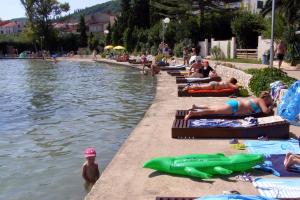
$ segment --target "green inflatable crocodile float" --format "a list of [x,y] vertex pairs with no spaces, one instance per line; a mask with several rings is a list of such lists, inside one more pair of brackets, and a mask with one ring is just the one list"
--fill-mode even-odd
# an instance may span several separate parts
[[144,168],[148,168],[167,173],[188,176],[204,179],[208,179],[215,175],[228,175],[234,172],[243,172],[250,169],[255,166],[263,162],[263,155],[259,154],[237,154],[227,157],[223,154],[219,153],[220,154],[193,154],[174,157],[160,157],[152,159],[145,163],[144,164]]

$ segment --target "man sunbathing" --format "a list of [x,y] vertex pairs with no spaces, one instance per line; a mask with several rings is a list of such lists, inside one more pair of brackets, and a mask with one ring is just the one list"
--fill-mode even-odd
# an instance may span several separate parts
[[238,89],[237,82],[238,81],[234,78],[231,78],[230,80],[226,82],[222,81],[220,82],[212,81],[208,83],[200,84],[187,85],[187,86],[182,89],[183,91],[194,90],[213,90],[230,89]]
[[293,154],[291,153],[287,153],[284,161],[284,165],[286,169],[290,168],[292,165],[296,164],[300,165],[300,155]]
[[192,108],[185,117],[184,119],[185,121],[189,119],[190,117],[195,116],[199,116],[215,114],[219,114],[224,115],[228,114],[239,115],[244,115],[254,113],[259,113],[261,112],[267,114],[273,112],[273,101],[271,96],[268,91],[264,91],[260,94],[259,98],[255,98],[244,100],[240,100],[232,99],[227,101],[226,104],[208,107],[206,106],[202,106],[204,107],[193,105]]

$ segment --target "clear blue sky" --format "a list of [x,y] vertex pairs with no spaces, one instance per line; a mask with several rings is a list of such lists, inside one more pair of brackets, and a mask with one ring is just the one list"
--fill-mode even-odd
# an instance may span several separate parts
[[[2,20],[6,20],[14,18],[23,17],[25,17],[25,12],[23,7],[19,0],[0,0],[0,17]],[[105,2],[109,1],[107,0],[59,0],[59,2],[68,2],[70,5],[70,11],[68,12],[71,12],[77,9],[80,9]]]

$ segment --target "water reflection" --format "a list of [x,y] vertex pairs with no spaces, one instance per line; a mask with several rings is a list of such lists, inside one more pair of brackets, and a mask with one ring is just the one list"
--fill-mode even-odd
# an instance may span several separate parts
[[92,146],[96,147],[101,170],[105,167],[146,111],[154,97],[154,80],[150,77],[141,75],[138,71],[129,68],[92,63],[60,62],[56,65],[41,61],[28,62],[12,61],[0,61],[0,74],[2,78],[0,82],[0,94],[6,94],[0,96],[0,179],[0,199],[23,199],[81,199],[85,194],[83,183],[80,173],[80,168],[84,159],[82,153],[87,146]]

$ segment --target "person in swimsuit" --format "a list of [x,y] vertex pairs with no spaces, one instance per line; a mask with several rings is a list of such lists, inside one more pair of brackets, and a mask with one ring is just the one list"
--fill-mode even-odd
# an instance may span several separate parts
[[289,169],[292,165],[296,164],[300,165],[300,155],[293,154],[291,153],[287,153],[284,161],[284,165],[286,169]]
[[226,104],[222,105],[207,107],[209,106],[199,106],[193,105],[191,110],[189,112],[185,117],[184,119],[187,120],[192,116],[199,116],[215,114],[228,115],[232,114],[235,115],[244,115],[254,113],[263,113],[268,114],[272,112],[273,112],[273,101],[271,96],[268,91],[264,91],[260,94],[259,98],[255,98],[244,100],[240,100],[232,99],[227,101]]
[[276,47],[275,51],[276,53],[277,58],[279,62],[278,61],[279,69],[280,69],[282,62],[284,58],[284,56],[286,53],[287,49],[283,41],[281,39],[280,41]]
[[99,168],[97,163],[95,163],[96,154],[96,150],[93,148],[90,147],[86,149],[84,154],[85,154],[86,161],[83,165],[82,170],[82,177],[84,178],[85,182],[85,187],[88,191],[93,186],[100,176]]
[[215,74],[216,73],[214,69],[213,68],[209,66],[209,63],[206,59],[203,63],[203,67],[200,69],[199,73],[203,74],[203,77],[209,77],[210,72],[211,73]]
[[232,78],[227,82],[223,82],[210,81],[212,82],[202,84],[188,85],[182,89],[184,90],[182,91],[195,90],[213,90],[230,89],[238,89],[237,82],[238,81],[234,78]]
[[189,72],[189,76],[193,74],[195,72],[201,72],[198,70],[200,70],[202,66],[201,62],[201,58],[200,57],[196,57],[195,60],[195,61],[191,66]]

